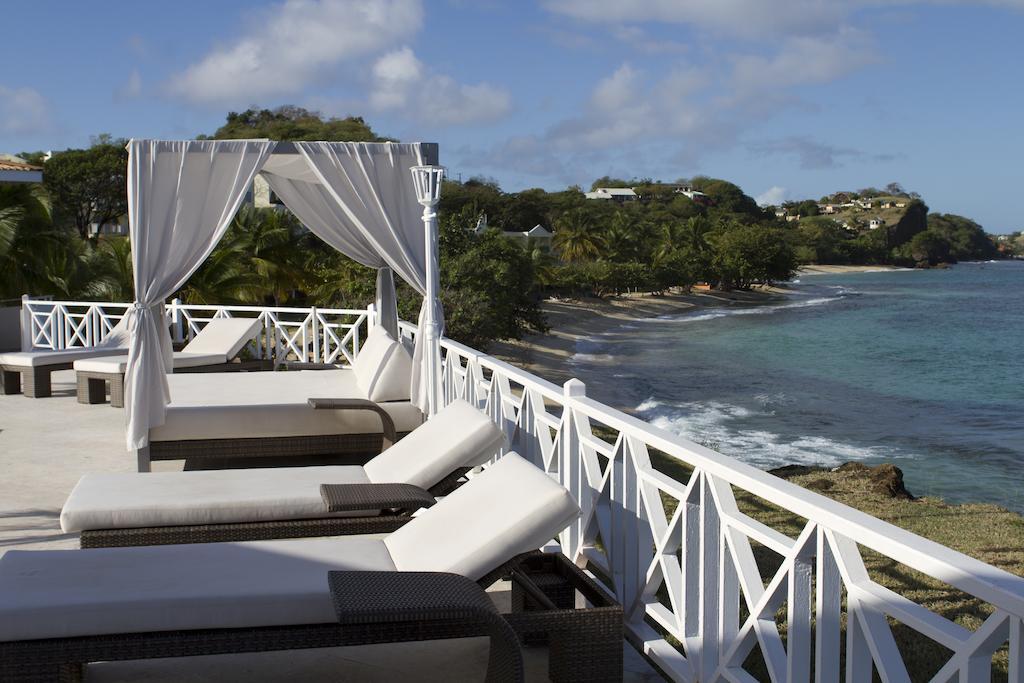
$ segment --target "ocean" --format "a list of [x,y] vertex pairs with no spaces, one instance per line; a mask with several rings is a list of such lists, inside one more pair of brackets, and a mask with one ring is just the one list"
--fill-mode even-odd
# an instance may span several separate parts
[[940,496],[950,502],[991,502],[1024,513],[1024,262],[961,263],[947,270],[869,272],[803,276],[793,282],[788,300],[754,307],[716,309],[630,322],[603,335],[579,343],[573,362],[592,396],[617,407],[629,409],[657,425],[763,469],[789,464],[837,465],[851,460],[871,464],[891,462],[903,469],[908,489],[916,495]]

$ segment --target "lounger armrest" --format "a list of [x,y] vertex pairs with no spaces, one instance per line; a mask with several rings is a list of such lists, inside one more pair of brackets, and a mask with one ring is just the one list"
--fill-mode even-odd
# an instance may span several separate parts
[[290,361],[279,364],[279,367],[289,370],[337,370],[342,368],[340,366],[328,363]]
[[379,404],[367,399],[355,398],[309,398],[308,405],[315,409],[350,410],[363,410],[375,412],[380,417],[382,424],[383,437],[382,450],[387,449],[397,441],[397,433],[393,419]]
[[399,509],[412,512],[424,507],[430,507],[437,501],[428,491],[414,485],[398,483],[388,483],[386,484],[321,484],[320,489],[321,496],[329,512],[339,512],[369,510],[386,510]]
[[447,631],[463,634],[469,629],[490,637],[491,643],[486,681],[510,683],[523,681],[523,661],[518,637],[482,588],[469,578],[456,574],[437,572],[329,571],[328,582],[336,615],[340,624],[349,626],[366,625],[418,625],[440,635]]

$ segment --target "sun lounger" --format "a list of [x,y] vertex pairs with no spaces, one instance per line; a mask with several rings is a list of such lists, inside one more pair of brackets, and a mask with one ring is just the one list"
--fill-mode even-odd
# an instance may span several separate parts
[[[380,616],[403,608],[403,587],[418,583],[401,583],[400,572],[443,572],[482,582],[495,579],[495,571],[508,572],[507,562],[546,543],[579,515],[579,509],[567,491],[526,461],[512,453],[386,538],[354,537],[55,551],[10,551],[0,559],[0,679],[52,680],[59,676],[79,674],[87,662],[335,646],[376,641],[389,631],[382,624],[338,623],[339,612],[346,612],[344,595],[332,597],[327,572],[398,572]],[[422,622],[391,639],[429,639],[435,637],[428,617]],[[616,643],[621,657],[621,609]],[[336,575],[330,579],[336,588],[346,583]],[[438,637],[458,637],[442,630]]]
[[[272,365],[266,360],[242,362],[232,362],[244,346],[258,335],[262,326],[258,318],[223,318],[212,320],[180,351],[173,354],[174,372],[216,372],[272,369]],[[106,399],[106,386],[110,385],[110,403],[112,407],[124,407],[124,377],[128,358],[126,354],[90,358],[74,361],[73,368],[76,372],[78,402],[88,404],[103,403]]]
[[[384,445],[382,419],[390,418],[399,437],[422,424],[423,414],[408,400],[413,360],[408,350],[378,326],[372,329],[351,369],[312,370],[266,373],[214,373],[169,375],[171,399],[163,425],[151,429],[148,452],[140,454],[140,470],[146,470],[152,460],[187,460],[190,468],[202,466],[201,461],[308,456],[331,456],[337,461],[360,464],[381,451]],[[325,401],[311,407],[310,398],[351,399],[337,403]]]
[[[83,476],[69,496],[61,512],[61,528],[68,533],[81,532],[81,547],[200,543],[391,532],[409,520],[408,514],[434,502],[433,496],[447,493],[452,480],[493,457],[505,441],[503,433],[488,416],[460,399],[363,466],[337,466],[243,469],[180,472],[95,474]],[[376,496],[376,507],[369,508],[363,503],[368,495]],[[399,484],[403,487],[381,487],[385,484]],[[337,512],[329,511],[329,499]]]
[[109,330],[101,342],[92,347],[34,351],[0,353],[0,371],[2,378],[0,393],[7,394],[24,393],[26,397],[39,398],[51,396],[51,373],[60,370],[71,369],[76,361],[128,352],[129,336],[126,316]]

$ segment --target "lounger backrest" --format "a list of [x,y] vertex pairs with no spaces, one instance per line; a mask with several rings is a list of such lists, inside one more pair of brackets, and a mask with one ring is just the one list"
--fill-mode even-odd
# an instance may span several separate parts
[[256,318],[220,318],[209,321],[189,343],[182,350],[187,353],[208,354],[223,354],[228,359],[234,358],[246,344],[258,334],[262,322]]
[[477,580],[519,554],[539,548],[559,533],[579,515],[579,508],[568,492],[545,473],[514,453],[510,453],[429,509],[386,538],[385,543],[398,570],[454,572]]
[[130,333],[128,327],[128,316],[126,313],[115,326],[111,328],[101,342],[95,345],[96,347],[109,348],[127,348],[130,343]]
[[410,396],[412,356],[402,343],[392,338],[384,328],[378,325],[371,329],[352,366],[358,385],[368,399],[376,402],[387,401],[408,401]]
[[457,468],[475,466],[486,462],[505,442],[504,434],[490,418],[467,402],[460,399],[450,404],[398,442],[365,464],[364,471],[372,483],[406,483],[429,489]]

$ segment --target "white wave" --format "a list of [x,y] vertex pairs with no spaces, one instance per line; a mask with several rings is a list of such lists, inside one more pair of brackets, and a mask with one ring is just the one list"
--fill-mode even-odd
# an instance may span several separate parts
[[[884,449],[854,445],[819,436],[805,436],[789,439],[769,430],[745,427],[744,422],[749,418],[759,415],[774,416],[774,411],[756,412],[744,407],[719,402],[666,404],[651,397],[637,406],[637,411],[652,424],[752,465],[766,469],[789,464],[803,464],[833,467],[844,462],[879,457]],[[779,396],[770,396],[771,400],[778,401]]]
[[714,309],[708,312],[696,314],[675,314],[646,319],[645,322],[653,323],[676,322],[697,322],[732,316],[753,315],[770,315],[782,310],[797,309],[823,305],[844,299],[845,295],[827,297],[819,297],[784,304],[737,308],[726,308]]

